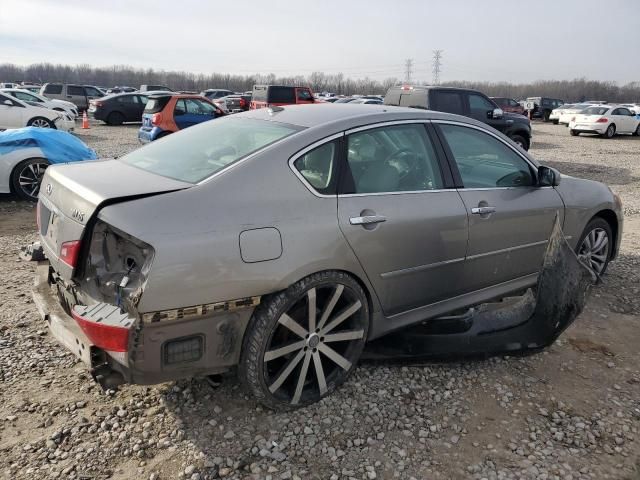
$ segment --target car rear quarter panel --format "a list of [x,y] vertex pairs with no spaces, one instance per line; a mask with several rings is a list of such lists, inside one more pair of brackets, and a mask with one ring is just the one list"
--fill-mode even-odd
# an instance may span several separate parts
[[[181,191],[109,206],[103,209],[100,216],[104,221],[152,245],[155,250],[155,258],[139,306],[141,313],[268,294],[285,289],[298,280],[318,271],[336,269],[352,273],[372,292],[359,263],[340,232],[337,222],[337,198],[318,198],[308,190],[289,168],[288,160],[298,150],[308,145],[307,140],[285,142],[239,164],[203,184]],[[282,254],[273,260],[248,262],[241,257],[240,238],[242,231],[265,228],[278,229],[282,243]],[[373,311],[377,310],[377,301],[373,299]]]

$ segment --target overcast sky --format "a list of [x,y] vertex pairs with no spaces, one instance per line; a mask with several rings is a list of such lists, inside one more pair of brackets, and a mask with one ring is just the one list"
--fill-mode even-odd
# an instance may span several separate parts
[[0,0],[0,61],[21,64],[44,62],[105,66],[119,64],[148,68],[197,72],[304,74],[319,71],[330,73],[342,72],[350,77],[403,78],[405,58],[414,60],[414,80],[431,81],[432,49],[443,49],[441,80],[477,80],[523,82],[540,79],[570,79],[578,77],[621,82],[640,81],[640,0],[389,0],[257,1],[237,0],[229,2],[202,0]]

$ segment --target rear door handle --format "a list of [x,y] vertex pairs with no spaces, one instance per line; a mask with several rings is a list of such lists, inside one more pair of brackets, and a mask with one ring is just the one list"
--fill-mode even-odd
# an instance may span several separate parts
[[492,206],[485,206],[481,207],[475,207],[471,209],[471,213],[473,214],[482,215],[493,213],[496,211],[496,208]]
[[349,220],[351,225],[367,225],[385,222],[387,219],[386,217],[379,215],[366,215],[368,216],[351,217]]

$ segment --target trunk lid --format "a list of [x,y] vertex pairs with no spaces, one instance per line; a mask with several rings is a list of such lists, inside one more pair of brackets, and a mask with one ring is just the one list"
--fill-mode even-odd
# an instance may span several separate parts
[[40,238],[46,254],[56,272],[65,280],[71,279],[74,268],[59,259],[63,243],[83,239],[86,225],[103,205],[128,199],[189,188],[192,184],[153,174],[116,160],[101,160],[90,162],[82,162],[48,167],[42,181],[37,216]]

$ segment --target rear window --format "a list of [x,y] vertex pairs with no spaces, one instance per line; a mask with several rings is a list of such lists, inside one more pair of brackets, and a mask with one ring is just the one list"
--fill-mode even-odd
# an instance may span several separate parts
[[607,107],[589,107],[591,108],[587,108],[581,112],[582,114],[587,115],[603,115],[610,109]]
[[149,98],[144,109],[144,113],[157,113],[164,109],[171,97],[166,95],[165,97],[153,98]]
[[191,183],[199,182],[256,151],[265,147],[300,130],[298,126],[254,119],[239,119],[226,117],[215,121],[205,122],[147,145],[120,158],[125,163],[159,175]]
[[273,86],[268,88],[268,103],[296,103],[295,94],[295,87],[289,87]]
[[58,84],[50,84],[45,87],[44,93],[47,94],[61,94],[62,92],[62,85]]

